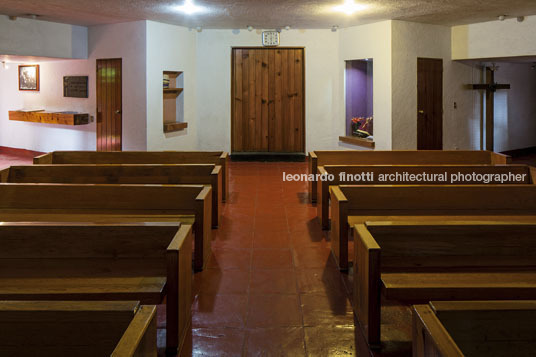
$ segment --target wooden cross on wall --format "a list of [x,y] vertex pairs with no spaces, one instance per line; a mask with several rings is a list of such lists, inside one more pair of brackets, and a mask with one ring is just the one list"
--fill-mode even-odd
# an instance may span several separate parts
[[499,84],[495,82],[494,77],[494,72],[496,68],[494,64],[493,67],[494,68],[486,67],[486,84],[474,84],[470,87],[475,90],[486,90],[486,111],[485,128],[486,146],[486,150],[494,151],[494,93],[498,90],[506,89],[510,89],[510,84]]

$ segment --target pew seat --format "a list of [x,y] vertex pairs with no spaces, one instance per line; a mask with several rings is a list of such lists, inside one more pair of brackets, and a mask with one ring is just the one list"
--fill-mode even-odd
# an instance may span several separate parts
[[117,223],[97,224],[66,222],[3,222],[0,227],[0,300],[36,300],[53,301],[57,300],[108,301],[137,300],[144,304],[161,304],[166,300],[166,349],[175,354],[184,342],[191,319],[191,282],[192,226],[175,223]]
[[476,357],[533,356],[536,349],[536,336],[534,332],[536,328],[536,301],[432,301],[427,304],[413,306],[413,341],[412,348],[414,357],[460,357],[467,356]]
[[354,304],[359,322],[371,347],[380,347],[381,306],[388,301],[410,304],[427,302],[431,300],[513,300],[536,299],[536,241],[535,237],[536,219],[531,222],[505,221],[503,217],[497,216],[494,221],[460,221],[454,222],[390,221],[369,222],[354,226],[355,252]]
[[0,356],[32,357],[36,356],[51,357],[90,357],[101,356],[124,357],[155,357],[157,353],[156,310],[155,305],[141,305],[136,301],[100,301],[96,302],[56,301],[0,301]]

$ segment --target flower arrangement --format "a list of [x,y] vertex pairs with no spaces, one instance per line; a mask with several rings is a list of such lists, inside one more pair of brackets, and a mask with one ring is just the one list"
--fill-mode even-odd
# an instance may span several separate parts
[[352,135],[364,138],[368,137],[373,135],[373,117],[367,117],[369,118],[361,117],[355,117],[351,119]]

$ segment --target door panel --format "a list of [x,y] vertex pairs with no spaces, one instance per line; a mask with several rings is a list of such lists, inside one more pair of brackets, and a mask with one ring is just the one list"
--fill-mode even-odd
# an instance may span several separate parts
[[232,152],[305,152],[304,96],[304,81],[303,49],[234,48],[232,54]]
[[96,130],[97,142],[97,151],[122,151],[122,59],[97,59],[97,84],[96,88],[97,106],[97,126]]
[[442,141],[443,129],[442,131],[443,115],[443,63],[441,59],[432,59],[418,58],[417,79],[418,110],[417,115],[417,150],[441,150],[443,146]]

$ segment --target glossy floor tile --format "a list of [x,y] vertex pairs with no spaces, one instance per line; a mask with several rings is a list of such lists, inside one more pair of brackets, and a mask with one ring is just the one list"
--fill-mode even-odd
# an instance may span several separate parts
[[309,203],[308,184],[282,181],[283,173],[307,173],[307,163],[287,163],[231,162],[230,167],[230,198],[223,208],[223,224],[213,232],[213,252],[207,270],[194,275],[193,333],[189,344],[182,355],[207,356],[315,356],[356,355],[352,309],[343,277],[336,267],[330,254],[328,233],[322,230],[316,219],[316,207]]

